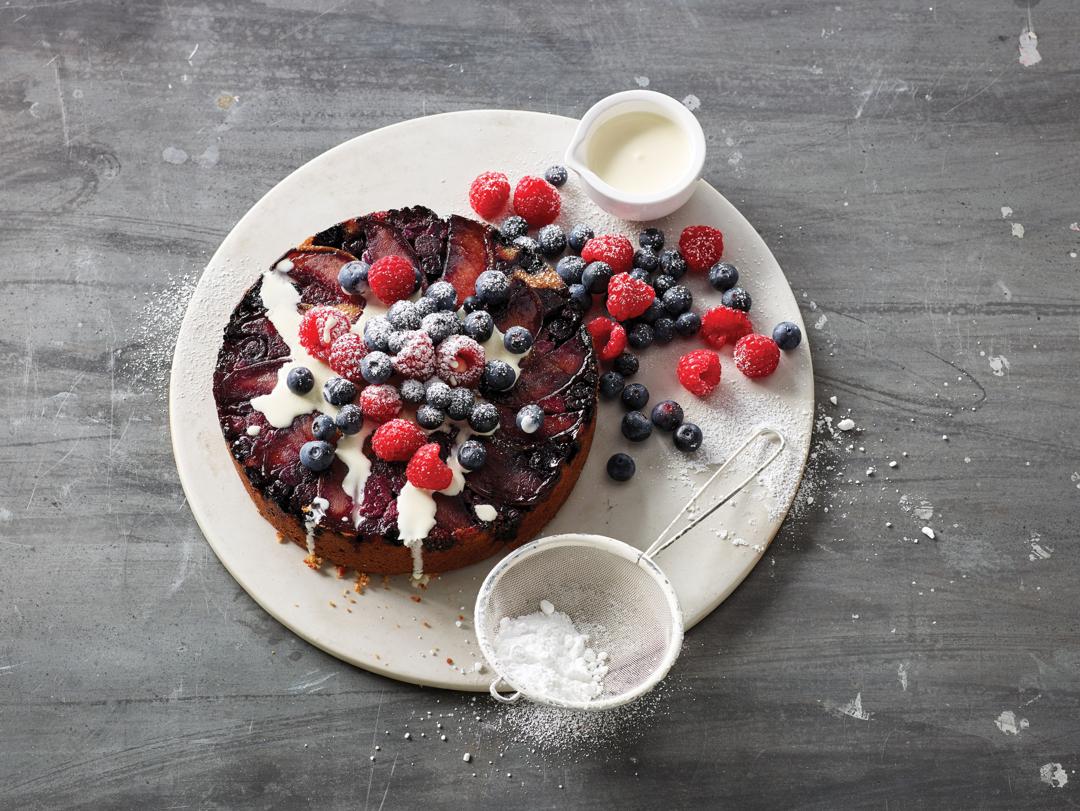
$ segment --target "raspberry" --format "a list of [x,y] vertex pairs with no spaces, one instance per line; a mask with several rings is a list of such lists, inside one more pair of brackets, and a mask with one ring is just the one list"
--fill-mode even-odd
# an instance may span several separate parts
[[371,441],[373,451],[380,459],[390,462],[404,462],[409,460],[412,456],[427,440],[426,434],[414,423],[406,419],[395,418],[381,425],[374,431]]
[[453,480],[453,474],[450,468],[440,458],[440,447],[438,443],[429,443],[419,448],[413,455],[406,468],[406,478],[415,487],[428,490],[441,490],[449,487]]
[[601,359],[611,361],[620,355],[626,347],[627,337],[625,329],[619,324],[605,317],[598,317],[587,323],[586,327],[592,338],[594,346]]
[[716,353],[709,350],[696,350],[682,356],[679,360],[677,366],[677,376],[681,384],[690,392],[700,397],[705,397],[712,393],[719,384],[721,376],[721,367],[719,357]]
[[614,273],[628,273],[632,267],[634,252],[633,245],[627,237],[621,235],[607,234],[589,239],[582,248],[581,257],[585,262],[602,261],[610,265]]
[[382,257],[374,262],[369,270],[368,281],[370,288],[383,303],[389,305],[397,301],[408,298],[414,291],[416,286],[416,272],[411,262],[403,257],[395,255]]
[[623,321],[642,315],[649,307],[655,298],[655,291],[648,283],[632,278],[626,273],[619,273],[610,280],[608,288],[607,307],[610,314],[618,321]]
[[726,306],[717,306],[707,310],[702,318],[701,329],[702,336],[707,344],[719,349],[726,345],[733,345],[742,337],[752,332],[752,324],[746,313]]
[[402,404],[398,391],[389,384],[367,385],[360,393],[359,402],[363,414],[366,418],[378,423],[384,423],[396,417],[401,412]]
[[774,372],[779,363],[780,355],[779,348],[773,339],[767,336],[758,334],[749,334],[739,339],[735,346],[734,353],[735,366],[746,376],[752,378],[758,378],[767,376]]
[[394,370],[404,378],[421,381],[425,381],[435,375],[435,352],[431,337],[425,332],[417,330],[404,333],[404,341],[401,347],[392,360]]
[[299,337],[301,345],[314,357],[325,362],[328,358],[332,346],[335,340],[350,330],[350,319],[338,309],[328,306],[318,306],[310,309],[303,315],[299,329]]
[[519,180],[514,190],[513,204],[514,212],[524,218],[531,227],[537,228],[551,223],[558,217],[561,207],[561,199],[557,190],[543,178],[532,176],[525,176]]
[[706,272],[721,259],[723,252],[723,234],[717,229],[702,225],[696,225],[685,228],[680,235],[679,244],[679,250],[691,270],[698,272]]
[[484,348],[473,339],[463,335],[451,335],[440,344],[436,352],[435,363],[438,376],[452,386],[472,387],[478,383],[483,372],[486,356]]
[[488,220],[492,219],[502,211],[508,202],[510,191],[510,187],[507,176],[500,172],[489,172],[480,173],[472,182],[469,191],[469,202],[474,211],[483,218]]
[[330,349],[327,362],[333,371],[357,385],[364,385],[361,369],[361,361],[368,353],[368,347],[361,336],[352,332],[348,332],[335,339]]

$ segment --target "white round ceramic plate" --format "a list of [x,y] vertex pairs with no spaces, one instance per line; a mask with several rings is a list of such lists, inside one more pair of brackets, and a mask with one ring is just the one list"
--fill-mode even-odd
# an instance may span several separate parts
[[[353,578],[338,579],[332,566],[317,574],[303,564],[304,551],[292,544],[282,545],[247,496],[222,438],[210,386],[223,327],[246,288],[284,251],[314,233],[353,215],[421,203],[440,213],[471,215],[467,201],[468,183],[483,170],[498,169],[515,179],[557,163],[577,123],[573,119],[525,111],[468,111],[416,119],[365,134],[320,155],[288,176],[257,202],[228,235],[206,269],[191,300],[177,342],[171,376],[170,421],[177,466],[191,510],[217,556],[246,591],[269,613],[307,641],[350,663],[404,681],[459,690],[485,690],[492,676],[475,668],[482,658],[469,624],[477,589],[495,559],[433,579],[425,591],[412,588],[407,577],[372,578],[363,594],[353,591]],[[807,342],[784,356],[777,372],[760,383],[746,379],[734,367],[729,350],[723,350],[723,379],[717,392],[703,402],[679,387],[673,369],[679,354],[701,346],[699,341],[678,339],[669,346],[646,349],[638,378],[652,391],[652,401],[677,398],[706,433],[705,445],[690,458],[676,451],[663,433],[631,448],[619,432],[620,407],[602,403],[591,455],[573,492],[544,534],[575,532],[609,535],[645,548],[672,517],[695,486],[758,425],[771,425],[787,436],[785,453],[752,485],[656,560],[674,583],[689,628],[715,609],[762,557],[794,498],[808,452],[813,412],[812,366]],[[659,224],[673,243],[684,226],[701,222],[720,228],[725,236],[725,258],[739,266],[744,287],[753,295],[752,321],[765,333],[783,319],[803,326],[796,301],[775,259],[749,222],[717,191],[703,181],[688,205]],[[616,230],[633,235],[641,226],[619,222],[593,206],[572,178],[563,189],[562,223],[590,222],[598,233]],[[614,484],[605,475],[605,462],[620,449],[636,456],[639,472],[628,484]],[[698,278],[690,281],[699,305],[717,303],[719,296]],[[736,481],[747,468],[736,465],[719,486]]]

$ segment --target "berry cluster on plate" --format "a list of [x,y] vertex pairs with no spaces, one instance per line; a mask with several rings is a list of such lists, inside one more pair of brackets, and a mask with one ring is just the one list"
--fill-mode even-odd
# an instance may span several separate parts
[[[699,336],[708,347],[688,351],[679,358],[675,372],[683,388],[699,397],[707,397],[719,386],[722,367],[716,350],[731,346],[736,369],[751,379],[770,376],[780,364],[781,350],[795,350],[802,338],[798,325],[787,321],[777,324],[768,335],[755,332],[750,316],[752,297],[740,284],[739,269],[723,260],[724,242],[722,231],[707,225],[692,225],[682,230],[676,247],[667,246],[665,234],[657,228],[646,228],[637,235],[637,246],[624,234],[596,234],[588,223],[574,223],[566,232],[554,222],[562,207],[558,188],[568,179],[565,167],[552,166],[543,177],[525,176],[511,189],[507,175],[487,171],[473,181],[468,195],[474,210],[486,219],[496,219],[509,208],[514,212],[499,225],[503,237],[555,263],[556,272],[568,287],[570,299],[583,313],[598,356],[609,367],[600,380],[600,396],[621,402],[627,410],[620,425],[624,436],[634,443],[646,440],[655,428],[672,433],[675,446],[681,451],[695,451],[704,440],[699,426],[685,421],[682,405],[669,399],[656,405],[648,416],[643,412],[651,397],[645,385],[627,382],[640,368],[638,353],[650,347]],[[689,286],[682,283],[687,273],[706,275],[710,287],[719,294],[719,302],[699,313]],[[617,454],[608,461],[608,473],[622,482],[634,475],[634,461],[628,454]],[[529,236],[529,228],[537,228],[535,238]]]
[[[415,573],[415,556],[407,541],[422,540],[423,570],[434,573],[463,566],[534,536],[569,495],[587,455],[595,424],[598,378],[596,356],[582,319],[560,279],[534,255],[487,225],[459,216],[441,218],[422,206],[358,216],[323,231],[288,252],[248,290],[227,324],[214,378],[214,392],[223,433],[251,497],[283,537],[308,548],[310,560],[327,559],[341,567],[369,573]],[[430,510],[430,521],[417,538],[416,513]]]
[[[486,357],[497,328],[491,312],[507,305],[511,292],[511,277],[501,270],[485,270],[476,277],[471,294],[464,295],[459,309],[459,291],[448,281],[435,281],[422,290],[424,277],[407,258],[394,254],[369,262],[351,260],[340,268],[337,279],[343,291],[354,297],[373,296],[388,307],[385,313],[366,319],[359,334],[335,306],[318,306],[307,310],[300,321],[299,342],[311,356],[328,364],[336,375],[325,382],[321,393],[326,403],[340,409],[334,418],[322,413],[311,424],[315,438],[300,448],[300,462],[317,473],[329,467],[334,457],[333,439],[339,434],[359,434],[367,420],[378,424],[371,438],[376,457],[388,462],[407,462],[406,479],[416,487],[436,491],[449,487],[453,471],[428,444],[426,431],[441,429],[448,420],[462,422],[478,434],[492,434],[500,425],[500,410],[482,395],[509,391],[517,382],[518,370],[505,359]],[[497,337],[508,358],[521,358],[532,349],[535,339],[529,327],[518,324]],[[470,439],[456,447],[456,458],[464,470],[473,471],[485,465],[487,453],[484,443]],[[530,402],[514,415],[518,428],[533,434],[544,425],[544,411]],[[314,374],[305,366],[293,366],[287,376],[288,389],[301,396],[309,393],[314,385]],[[416,406],[414,420],[399,417],[405,405]]]

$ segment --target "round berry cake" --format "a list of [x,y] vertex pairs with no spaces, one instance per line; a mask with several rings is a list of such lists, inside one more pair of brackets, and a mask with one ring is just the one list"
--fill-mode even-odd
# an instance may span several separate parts
[[528,540],[553,516],[572,490],[591,446],[597,405],[598,363],[578,305],[563,281],[528,243],[510,241],[495,228],[458,216],[443,218],[421,206],[356,217],[319,233],[285,254],[248,289],[226,327],[214,377],[214,393],[223,435],[251,498],[282,538],[306,548],[313,569],[325,561],[364,573],[435,573],[462,567]]

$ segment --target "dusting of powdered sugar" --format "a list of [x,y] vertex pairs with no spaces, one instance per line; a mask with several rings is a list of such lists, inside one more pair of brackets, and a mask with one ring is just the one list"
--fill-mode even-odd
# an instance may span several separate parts
[[[779,397],[765,391],[732,368],[730,375],[725,368],[724,382],[710,398],[708,408],[693,409],[692,417],[702,430],[704,437],[701,449],[693,456],[687,457],[672,448],[665,451],[671,456],[669,463],[675,471],[681,469],[687,474],[700,474],[711,470],[731,457],[751,434],[759,428],[771,428],[784,435],[786,443],[778,458],[758,475],[756,481],[766,495],[769,517],[774,520],[783,516],[797,489],[802,475],[802,461],[807,454],[809,440],[804,427],[810,417],[809,410],[793,410]],[[775,451],[775,445],[763,438],[749,445],[745,454],[733,463],[737,470],[749,473]]]
[[501,672],[528,694],[567,703],[581,704],[597,698],[603,692],[603,681],[607,671],[607,654],[590,648],[590,636],[580,631],[568,615],[560,611],[548,600],[542,600],[536,612],[514,618],[502,617],[494,642],[494,650]]
[[604,711],[579,711],[559,708],[524,701],[506,708],[496,718],[496,729],[506,740],[546,753],[580,753],[584,755],[611,747],[621,747],[643,734],[664,706],[667,693],[671,688],[670,678],[649,693],[629,704]]
[[147,292],[145,305],[136,321],[134,340],[124,351],[121,359],[129,372],[132,380],[144,391],[164,392],[167,387],[167,381],[177,337],[189,302],[199,281],[199,272],[189,272],[165,277],[165,284]]

